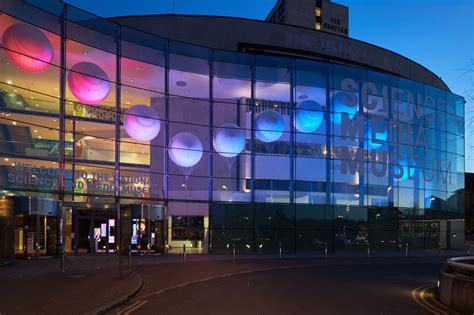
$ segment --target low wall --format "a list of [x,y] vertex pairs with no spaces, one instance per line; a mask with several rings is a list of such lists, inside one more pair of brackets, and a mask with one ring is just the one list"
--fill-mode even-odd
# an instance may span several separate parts
[[462,275],[446,273],[447,272],[442,271],[439,278],[440,284],[438,290],[438,297],[442,303],[448,306],[454,310],[463,314],[474,314],[474,279]]

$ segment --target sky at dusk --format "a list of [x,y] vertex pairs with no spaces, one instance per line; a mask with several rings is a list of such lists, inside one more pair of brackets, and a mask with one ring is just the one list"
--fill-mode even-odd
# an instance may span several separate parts
[[[462,95],[466,98],[466,171],[474,173],[474,0],[466,0],[336,0],[336,2],[349,7],[350,37],[358,39],[394,51],[419,63],[431,70],[443,79],[454,93]],[[67,0],[66,2],[102,16],[120,16],[144,14],[162,14],[166,13],[234,16],[255,19],[263,19],[277,0],[102,0],[98,1],[86,0]]]

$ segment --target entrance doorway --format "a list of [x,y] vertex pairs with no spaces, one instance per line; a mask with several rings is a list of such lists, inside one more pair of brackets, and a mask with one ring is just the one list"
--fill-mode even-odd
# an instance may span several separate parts
[[73,245],[74,251],[76,254],[87,253],[93,254],[98,253],[104,253],[115,252],[117,248],[116,237],[116,224],[115,211],[106,209],[92,209],[74,208],[72,211],[72,215],[70,218],[72,222],[71,245]]
[[33,256],[54,256],[58,255],[59,219],[58,215],[59,203],[57,200],[42,198],[34,198],[30,197],[14,196],[8,206],[13,207],[14,219],[14,233],[13,237],[14,245],[14,253],[17,258],[29,258]]
[[14,239],[15,255],[18,257],[47,256],[55,256],[57,253],[58,221],[57,217],[41,215],[15,215],[15,234]]

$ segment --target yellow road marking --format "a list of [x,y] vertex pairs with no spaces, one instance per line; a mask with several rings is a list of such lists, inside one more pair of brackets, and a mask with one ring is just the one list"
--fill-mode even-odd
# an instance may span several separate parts
[[141,302],[130,309],[127,310],[124,314],[124,315],[128,315],[135,311],[141,307],[149,301],[144,300],[146,301],[141,301]]
[[440,314],[437,309],[433,308],[429,305],[424,303],[423,298],[420,302],[418,295],[419,295],[419,291],[431,286],[432,285],[425,285],[414,289],[413,291],[412,289],[411,295],[414,301],[419,305],[430,312],[436,315],[438,315]]
[[411,296],[417,304],[421,306],[434,314],[459,314],[443,304],[437,300],[433,293],[428,291],[433,289],[435,287],[432,285],[424,285],[412,290]]
[[130,305],[121,310],[116,313],[116,315],[120,315],[125,314],[128,310],[132,308],[141,302],[139,299],[138,301],[136,301]]

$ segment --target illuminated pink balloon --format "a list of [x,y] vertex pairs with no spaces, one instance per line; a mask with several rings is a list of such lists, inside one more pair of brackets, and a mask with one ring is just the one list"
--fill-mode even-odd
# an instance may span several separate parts
[[71,67],[67,77],[70,91],[81,102],[88,104],[97,104],[103,101],[108,95],[110,91],[110,85],[108,76],[100,67],[93,63],[87,62],[80,62]]
[[159,117],[155,110],[151,107],[146,105],[139,104],[133,106],[126,111],[123,122],[126,133],[131,137],[137,140],[142,141],[149,141],[155,138],[159,133],[161,124],[160,123]]
[[6,49],[6,54],[13,64],[24,71],[33,73],[42,71],[47,68],[48,64],[52,61],[54,53],[52,45],[42,31],[35,27],[24,23],[21,23],[12,25],[5,30],[2,37],[2,44]]

